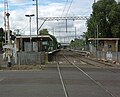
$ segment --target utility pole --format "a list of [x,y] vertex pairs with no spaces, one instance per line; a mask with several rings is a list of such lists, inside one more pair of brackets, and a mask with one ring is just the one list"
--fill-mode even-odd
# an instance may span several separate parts
[[39,34],[38,31],[38,0],[36,0],[36,21],[37,25],[36,23],[37,27],[37,36]]
[[[97,58],[97,54],[98,42],[98,24],[96,29],[96,26],[95,29],[95,33],[94,31],[95,35],[95,40],[96,52],[96,56]],[[94,5],[96,2],[96,0],[94,0]],[[96,19],[93,21],[96,22]],[[96,17],[96,14],[95,15]]]
[[[39,34],[38,27],[38,0],[36,0],[36,3],[35,6],[36,4],[36,20],[37,32],[37,36]],[[35,1],[35,0],[32,0],[34,1]]]
[[53,28],[53,35],[54,37],[55,28],[53,26],[52,30]]
[[99,39],[98,41],[99,33],[98,35],[99,31],[99,25],[97,23],[97,36],[96,34],[97,38],[97,47],[96,45],[97,51],[98,49]]
[[76,26],[75,29],[75,40],[77,38],[76,35]]
[[66,34],[67,32],[67,18],[66,20]]

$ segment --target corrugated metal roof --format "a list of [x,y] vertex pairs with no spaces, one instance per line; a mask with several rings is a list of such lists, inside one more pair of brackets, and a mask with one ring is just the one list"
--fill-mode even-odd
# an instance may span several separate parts
[[90,38],[87,40],[120,40],[120,38]]
[[28,35],[22,35],[20,36],[16,36],[17,39],[22,38],[31,38],[29,37],[34,38],[49,38],[50,40],[54,40],[48,35],[30,35],[32,36]]

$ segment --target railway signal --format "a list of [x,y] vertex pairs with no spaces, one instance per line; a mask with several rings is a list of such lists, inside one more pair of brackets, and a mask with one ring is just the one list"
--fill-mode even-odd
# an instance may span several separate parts
[[7,59],[8,63],[7,66],[10,67],[11,67],[12,62],[11,61],[13,50],[13,46],[11,42],[11,40],[14,40],[15,38],[15,36],[11,35],[10,32],[10,28],[9,21],[10,13],[8,11],[8,1],[6,0],[4,0],[4,25],[5,29],[4,27],[5,38],[5,42],[3,46],[4,53],[3,54],[3,59]]

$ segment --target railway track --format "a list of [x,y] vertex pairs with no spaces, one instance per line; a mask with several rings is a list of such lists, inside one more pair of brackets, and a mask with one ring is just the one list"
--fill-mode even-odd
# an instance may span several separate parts
[[[82,56],[82,58],[78,58],[79,56],[80,55],[75,55],[72,53],[69,54],[69,51],[68,53],[63,51],[64,52],[60,52],[56,57],[57,66],[56,66],[58,71],[60,80],[62,85],[65,96],[66,97],[73,97],[71,93],[71,89],[68,87],[70,87],[69,84],[72,83],[70,84],[74,84],[78,83],[76,84],[84,83],[84,81],[88,84],[88,83],[93,85],[96,89],[97,91],[97,89],[103,93],[104,94],[100,97],[118,97],[118,96],[108,89],[100,82],[93,77],[84,70],[83,71],[83,67],[82,64],[83,66],[83,62],[86,67],[90,67],[91,65],[91,68],[102,68],[103,65],[105,66],[107,65],[102,64],[96,61],[91,60],[83,58]],[[65,71],[68,70],[77,72],[77,77],[74,73],[70,72],[69,72],[70,74],[66,74]],[[76,80],[72,80],[72,81],[69,79],[67,79],[67,75],[69,76],[71,75],[71,77],[75,77],[77,78]],[[97,97],[99,96],[94,96],[97,94],[93,92],[95,92],[93,88],[93,91],[90,91],[94,93],[88,96],[91,97]],[[85,78],[84,79],[87,79],[85,80],[81,79],[81,76]],[[78,92],[78,96],[76,97],[79,97],[79,92],[81,91],[77,90]],[[76,91],[73,92],[77,93]],[[78,63],[80,64],[77,64]],[[104,96],[105,95],[107,96]]]
[[[81,67],[82,66],[81,63],[85,66],[83,67],[87,67],[88,65],[88,67],[97,68],[101,68],[111,72],[115,73],[120,71],[120,66],[113,64],[103,62],[98,60],[94,58],[91,58],[81,55],[81,53],[76,52],[78,53],[74,52],[70,52],[72,56],[70,56],[71,58],[71,60],[77,60],[76,63],[76,64],[80,63],[79,66]],[[68,53],[69,53],[69,52],[68,51]]]

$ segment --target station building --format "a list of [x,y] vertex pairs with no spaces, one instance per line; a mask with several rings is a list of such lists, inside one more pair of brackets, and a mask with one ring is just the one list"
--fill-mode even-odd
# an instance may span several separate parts
[[26,65],[41,64],[45,64],[45,62],[47,59],[47,52],[54,50],[53,45],[53,39],[48,35],[23,35],[21,36],[16,36],[15,42],[14,45],[13,55],[15,62],[15,64]]
[[23,35],[21,36],[16,36],[16,44],[15,42],[16,46],[16,51],[22,51],[27,52],[31,51],[35,52],[48,51],[53,50],[53,46],[52,41],[53,41],[51,37],[48,35],[41,35],[35,36],[37,35],[30,35],[32,36],[28,35]]

